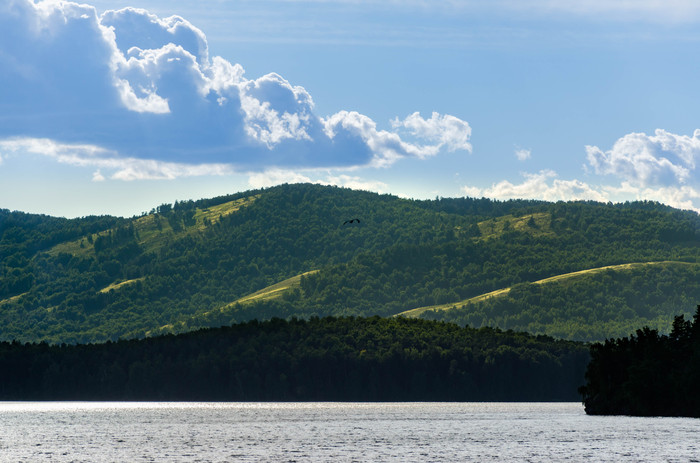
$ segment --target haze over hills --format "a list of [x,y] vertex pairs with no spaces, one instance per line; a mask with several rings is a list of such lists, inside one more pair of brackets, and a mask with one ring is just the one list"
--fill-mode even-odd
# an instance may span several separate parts
[[469,324],[473,327],[490,326],[548,334],[566,339],[593,340],[625,335],[646,324],[668,332],[674,315],[692,312],[700,299],[700,219],[698,214],[647,202],[608,204],[589,202],[496,201],[467,198],[440,198],[426,202],[333,187],[298,183],[211,199],[164,204],[139,218],[91,217],[70,220],[0,210],[0,340],[45,341],[56,343],[97,342],[224,325],[254,319],[323,316],[327,315],[392,316],[421,307],[420,316]]

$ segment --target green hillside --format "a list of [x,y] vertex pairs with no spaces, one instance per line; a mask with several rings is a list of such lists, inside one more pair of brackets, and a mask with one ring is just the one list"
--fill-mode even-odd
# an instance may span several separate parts
[[675,312],[690,314],[694,303],[700,299],[700,264],[681,262],[651,262],[610,266],[570,273],[528,283],[523,283],[452,304],[424,307],[407,311],[400,315],[454,322],[475,327],[494,326],[581,341],[601,340],[625,336],[646,325],[664,332],[670,332]]
[[[531,283],[534,284],[544,284],[557,282],[561,282],[591,275],[602,272],[633,270],[655,265],[678,265],[691,266],[696,264],[681,262],[657,262],[635,263],[613,265],[567,273],[546,278]],[[461,309],[474,304],[490,299],[508,295],[512,288],[508,287],[486,293],[457,302],[438,305],[433,305],[407,310],[396,315],[398,316],[417,317],[429,311],[442,311],[452,309]]]
[[[287,185],[211,199],[160,205],[144,216],[131,218],[91,217],[69,220],[0,210],[0,340],[79,342],[138,338],[164,332],[181,332],[257,319],[322,316],[391,316],[419,307],[459,307],[423,315],[467,324],[523,329],[570,339],[598,339],[600,335],[634,329],[651,320],[663,325],[675,314],[692,311],[698,297],[697,265],[676,264],[623,267],[551,281],[553,277],[604,267],[669,261],[690,264],[700,262],[700,222],[699,215],[648,202],[612,205],[590,202],[495,201],[469,198],[441,198],[431,201],[412,201],[391,196],[317,185]],[[480,295],[509,288],[507,294],[478,301]]]
[[167,245],[171,240],[180,239],[188,235],[199,233],[216,224],[223,218],[251,204],[259,195],[249,196],[207,207],[196,207],[192,204],[176,204],[174,209],[169,209],[167,205],[160,206],[164,211],[158,213],[154,212],[131,220],[127,227],[122,229],[108,229],[74,240],[61,243],[47,250],[49,256],[56,257],[62,254],[69,254],[76,257],[88,257],[93,258],[105,247],[109,247],[118,232],[125,229],[129,234],[126,239],[132,239],[142,252],[154,252]]
[[[318,272],[314,270],[284,280],[266,287],[249,295],[244,296],[229,304],[204,312],[195,314],[188,318],[175,324],[169,324],[153,330],[149,330],[145,335],[150,336],[173,332],[181,332],[186,330],[188,325],[207,326],[212,325],[211,320],[224,318],[239,309],[241,305],[246,305],[263,303],[282,298],[293,298],[300,288],[302,278]],[[270,317],[265,316],[263,317],[252,317],[265,319]]]

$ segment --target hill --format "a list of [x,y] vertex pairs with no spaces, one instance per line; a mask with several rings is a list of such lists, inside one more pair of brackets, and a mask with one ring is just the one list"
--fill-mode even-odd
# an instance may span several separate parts
[[[532,282],[532,284],[540,285],[574,279],[607,271],[613,271],[632,270],[654,265],[694,265],[689,263],[679,262],[648,262],[644,263],[637,263],[614,265],[583,270],[562,274]],[[508,295],[513,288],[509,287],[490,292],[455,303],[429,306],[408,310],[400,313],[397,316],[416,317],[420,316],[429,311],[440,311],[463,308],[489,299]]]
[[[54,343],[98,342],[225,325],[255,319],[322,316],[389,316],[420,307],[459,304],[487,293],[510,288],[506,295],[429,315],[478,326],[526,329],[565,338],[589,340],[621,330],[623,335],[652,321],[668,332],[674,314],[691,311],[700,293],[697,265],[700,255],[700,219],[696,213],[676,210],[656,203],[605,204],[590,202],[493,201],[485,199],[457,198],[420,201],[320,185],[286,185],[210,199],[162,204],[143,216],[131,218],[91,217],[69,220],[0,210],[0,340],[43,341]],[[544,284],[532,283],[575,272],[634,263],[634,268],[612,267],[604,271]],[[655,262],[670,262],[665,265],[641,265]]]
[[643,326],[650,326],[668,333],[674,318],[674,309],[691,307],[700,297],[700,264],[694,263],[665,261],[614,265],[574,272],[498,290],[453,304],[424,307],[407,311],[402,315],[467,324],[474,327],[493,326],[582,341],[595,341],[624,336]]

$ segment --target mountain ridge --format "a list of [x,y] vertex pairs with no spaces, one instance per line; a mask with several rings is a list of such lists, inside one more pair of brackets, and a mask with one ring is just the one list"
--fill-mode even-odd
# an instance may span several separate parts
[[[106,216],[63,219],[0,210],[0,340],[45,341],[53,343],[100,342],[122,338],[140,338],[172,326],[174,333],[256,319],[322,316],[390,316],[417,307],[454,303],[499,289],[514,287],[508,303],[527,283],[587,269],[621,264],[670,260],[698,263],[700,255],[700,220],[696,213],[676,210],[656,203],[607,204],[590,202],[497,201],[469,198],[439,198],[428,201],[409,200],[387,195],[309,184],[297,184],[248,191],[210,199],[164,204],[139,217],[127,219]],[[688,301],[700,297],[695,273],[686,271],[675,274],[684,282],[682,288],[667,288],[671,277],[664,273],[652,274],[655,288],[634,286],[661,296],[617,322],[644,323],[650,305],[662,307],[651,315],[690,311],[695,304]],[[243,302],[244,297],[314,269],[319,271],[299,278],[294,290],[281,293],[280,297]],[[498,316],[465,322],[462,315],[444,311],[449,321],[510,329],[506,319]],[[586,281],[586,285],[597,284],[604,293],[611,282]],[[571,333],[557,332],[556,337],[570,338]],[[355,217],[361,222],[342,225]],[[611,304],[619,303],[610,292]],[[585,324],[584,318],[570,323]]]

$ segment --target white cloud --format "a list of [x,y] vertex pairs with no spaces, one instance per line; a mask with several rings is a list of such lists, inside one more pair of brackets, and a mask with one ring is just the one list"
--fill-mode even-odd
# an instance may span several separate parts
[[437,112],[433,112],[431,118],[426,120],[421,117],[417,111],[407,117],[402,122],[397,118],[392,121],[392,125],[395,129],[399,128],[403,128],[409,131],[412,135],[433,143],[438,149],[444,146],[450,151],[462,150],[471,152],[472,148],[469,142],[471,134],[471,128],[468,123],[450,115],[441,115]]
[[516,148],[515,153],[516,158],[521,161],[523,161],[527,160],[531,158],[531,150],[527,149],[520,148]]
[[[0,151],[6,154],[15,154],[24,152],[34,154],[40,154],[51,157],[70,163],[70,159],[84,159],[87,165],[90,159],[95,159],[99,156],[108,156],[114,153],[110,153],[106,150],[97,146],[86,144],[60,144],[50,139],[30,138],[19,138],[0,140]],[[79,164],[76,160],[73,164]]]
[[101,173],[99,169],[93,173],[93,177],[92,178],[93,182],[101,182],[106,180],[105,178]]
[[596,146],[586,146],[588,166],[597,174],[615,176],[620,182],[620,186],[607,186],[603,188],[613,200],[653,200],[678,208],[700,211],[700,178],[696,169],[700,155],[700,129],[695,130],[692,136],[674,134],[658,128],[652,136],[642,133],[630,133],[617,140],[610,150],[604,151]]
[[494,184],[489,188],[478,188],[471,186],[466,186],[461,189],[466,195],[474,197],[485,197],[502,200],[511,199],[537,199],[550,201],[567,200],[585,200],[608,201],[609,197],[606,192],[578,180],[560,180],[554,171],[545,170],[535,174],[524,173],[525,180],[519,184],[514,184],[506,180]]
[[349,188],[356,190],[370,191],[380,193],[385,193],[389,191],[388,185],[380,181],[364,180],[356,176],[349,176],[344,174],[336,176],[329,175],[324,181],[318,182],[323,184],[332,185]]
[[15,139],[0,140],[0,152],[7,154],[37,154],[51,158],[60,163],[80,167],[97,167],[98,169],[93,175],[93,181],[103,181],[106,177],[101,173],[102,169],[112,171],[110,179],[127,181],[136,180],[152,180],[173,179],[185,177],[221,175],[234,173],[229,165],[221,164],[202,164],[198,165],[119,157],[113,153],[93,145],[61,144],[49,139],[19,138]]
[[396,119],[391,123],[396,128],[405,128],[417,139],[430,142],[426,144],[413,143],[403,140],[398,133],[378,130],[374,121],[368,117],[353,111],[341,111],[323,120],[324,130],[328,137],[335,140],[338,133],[343,131],[364,141],[374,156],[371,164],[377,167],[386,167],[402,157],[415,157],[423,159],[438,154],[443,147],[447,147],[449,151],[462,150],[471,151],[471,146],[468,142],[472,130],[467,123],[449,115],[442,116],[437,113],[433,113],[431,119],[425,120],[417,113],[410,114],[403,122]]
[[629,200],[647,200],[656,201],[676,208],[688,210],[693,210],[700,213],[700,189],[686,185],[654,188],[642,187],[633,185],[628,182],[622,182],[619,187],[606,187],[606,189],[614,199],[618,201]]
[[203,32],[182,17],[176,15],[165,18],[160,18],[143,9],[127,7],[117,11],[113,10],[107,11],[100,17],[100,23],[104,26],[120,31],[116,43],[121,52],[126,55],[133,48],[157,50],[169,44],[178,45],[187,50],[196,57],[197,62],[202,65],[207,65],[209,61],[208,44]]
[[465,185],[460,189],[463,194],[469,197],[478,198],[484,197],[485,190],[481,188],[478,187]]
[[130,158],[117,163],[118,169],[110,178],[112,179],[129,181],[136,180],[171,180],[184,177],[213,176],[230,174],[234,172],[228,165],[222,164],[201,164],[197,165],[137,159]]
[[248,182],[251,187],[256,189],[269,187],[289,183],[314,183],[309,177],[292,171],[279,169],[272,169],[264,172],[249,174]]
[[643,133],[629,133],[615,142],[611,150],[604,151],[596,146],[586,146],[587,160],[596,173],[605,175],[611,174],[640,187],[659,186],[666,186],[685,183],[697,179],[695,172],[696,161],[700,158],[700,128],[691,136],[673,134],[657,128],[654,135],[647,135]]
[[313,102],[310,96],[303,87],[293,86],[279,75],[272,73],[253,81],[248,81],[243,84],[241,90],[241,100],[247,125],[245,130],[249,136],[264,143],[268,148],[272,148],[283,140],[287,139],[313,141],[308,130],[313,117]]
[[576,179],[568,180],[558,179],[555,172],[548,170],[544,170],[537,173],[523,173],[523,182],[515,184],[507,180],[500,181],[487,188],[481,188],[467,185],[461,188],[462,193],[470,197],[486,197],[499,200],[518,199],[534,199],[550,201],[589,200],[604,202],[619,202],[639,200],[645,200],[656,201],[677,208],[696,211],[700,213],[700,189],[689,185],[675,186],[647,187],[625,181],[621,182],[619,186],[609,185],[593,185]]
[[[289,169],[329,167],[386,166],[404,157],[426,158],[443,151],[471,150],[469,124],[453,116],[433,113],[430,119],[423,119],[415,112],[402,121],[393,120],[393,131],[380,130],[371,118],[356,112],[341,111],[325,120],[314,114],[314,102],[306,90],[273,73],[254,79],[245,79],[243,67],[210,55],[205,34],[180,16],[161,18],[135,7],[109,11],[98,17],[93,7],[69,2],[18,0],[5,0],[0,6],[0,87],[3,91],[3,104],[0,113],[0,141],[16,138],[54,141],[55,146],[70,147],[75,165],[89,161],[93,165],[99,161],[85,156],[84,146],[100,151],[99,164],[106,165],[110,156],[120,166],[110,179],[171,178],[181,175],[199,175],[209,169],[200,166],[256,171],[275,167]],[[66,162],[68,155],[55,156],[50,150],[46,154]],[[51,149],[48,143],[39,143],[40,147]]]
[[379,181],[365,180],[356,176],[350,176],[345,174],[335,175],[328,173],[324,176],[320,176],[312,172],[307,175],[302,173],[289,170],[279,169],[271,169],[263,172],[250,174],[248,180],[249,185],[253,188],[261,188],[290,183],[312,183],[324,185],[331,185],[359,190],[370,191],[384,193],[388,191],[388,186],[384,183]]

